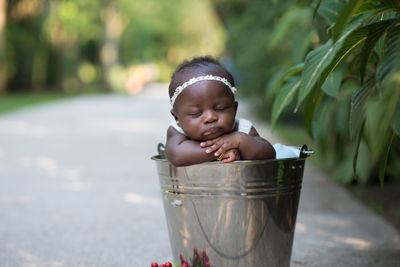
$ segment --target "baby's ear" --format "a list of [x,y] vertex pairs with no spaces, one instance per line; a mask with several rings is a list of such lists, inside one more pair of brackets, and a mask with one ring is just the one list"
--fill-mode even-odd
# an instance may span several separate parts
[[236,101],[234,102],[235,110],[235,114],[236,114],[238,107],[238,102]]
[[178,118],[174,110],[175,109],[171,109],[170,114],[171,112],[172,117],[173,116],[177,123],[178,123]]

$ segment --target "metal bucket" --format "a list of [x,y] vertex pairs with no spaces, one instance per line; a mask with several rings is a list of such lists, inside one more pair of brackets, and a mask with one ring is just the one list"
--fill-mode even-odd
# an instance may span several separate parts
[[234,267],[289,266],[303,174],[305,163],[305,159],[310,152],[304,145],[300,153],[300,158],[265,160],[237,161],[230,163],[211,162],[183,167],[175,167],[167,161],[162,154],[151,158],[156,162],[163,199],[173,256],[176,262],[180,262],[180,254],[187,260],[193,257],[193,250],[204,251],[208,255],[209,261],[214,267]]

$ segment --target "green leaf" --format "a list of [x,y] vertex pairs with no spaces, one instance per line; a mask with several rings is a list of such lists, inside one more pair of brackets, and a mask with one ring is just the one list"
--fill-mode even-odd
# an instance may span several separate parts
[[335,103],[333,98],[328,98],[326,97],[318,107],[312,120],[312,131],[313,135],[316,139],[321,141],[325,143],[332,129],[332,122],[334,111]]
[[381,3],[386,7],[387,7],[395,9],[400,9],[400,5],[399,1],[395,0],[380,0]]
[[312,18],[314,19],[321,4],[322,0],[319,0],[317,4],[314,9]]
[[273,128],[279,116],[286,106],[287,107],[293,100],[296,92],[300,85],[300,78],[298,77],[291,77],[281,88],[273,104],[271,123],[271,124]]
[[323,91],[321,91],[316,88],[314,88],[307,98],[306,104],[305,104],[303,112],[304,118],[303,116],[304,124],[304,125],[309,135],[314,138],[313,134],[312,123],[314,115],[324,95]]
[[351,0],[343,6],[338,15],[336,18],[336,22],[333,28],[333,38],[334,42],[336,42],[344,29],[351,19],[353,15],[357,10],[360,5],[361,5],[363,1],[361,0]]
[[360,131],[359,131],[357,140],[356,144],[355,153],[353,159],[353,174],[356,179],[357,176],[357,166],[359,151],[360,149],[361,139],[363,131],[364,124],[362,124]]
[[348,139],[349,128],[349,124],[348,123],[344,123],[342,122],[347,122],[349,121],[350,109],[350,104],[351,100],[350,97],[345,97],[344,99],[340,99],[337,103],[335,110],[335,116],[334,121],[336,132],[337,135],[344,138]]
[[395,24],[398,20],[393,20],[380,21],[376,23],[368,25],[364,28],[368,31],[366,40],[365,40],[363,48],[361,53],[360,70],[361,82],[363,83],[365,72],[369,57],[371,53],[371,52],[377,43],[378,41],[391,26]]
[[356,136],[358,136],[362,126],[365,119],[365,107],[368,101],[375,91],[376,85],[376,81],[374,78],[370,78],[367,82],[353,93],[351,98],[350,115],[349,123],[350,137],[354,140]]
[[356,16],[367,13],[369,12],[378,10],[380,7],[377,3],[377,1],[375,0],[367,0],[369,1],[364,1],[354,13],[353,16]]
[[393,119],[391,125],[393,130],[397,136],[400,136],[400,98],[397,104]]
[[400,96],[400,88],[398,83],[394,79],[393,82],[385,83],[384,90],[366,105],[366,124],[365,128],[370,147],[371,153],[375,160],[380,158],[389,140],[389,137],[393,131],[391,126],[392,122]]
[[335,22],[336,18],[339,13],[340,9],[343,7],[343,3],[339,1],[331,0],[327,0],[329,1],[322,1],[317,11],[318,14],[322,17],[326,19],[329,24],[333,24]]
[[339,89],[341,84],[342,78],[342,69],[337,69],[332,73],[331,73],[325,81],[321,88],[326,94],[337,99],[339,98]]
[[277,25],[274,30],[268,44],[268,49],[274,49],[282,43],[284,39],[288,38],[290,31],[291,30],[298,25],[299,21],[309,20],[310,12],[309,8],[293,7],[287,11],[281,16],[276,24]]
[[305,63],[300,63],[291,67],[276,80],[272,85],[273,91],[275,92],[280,88],[287,77],[294,75],[301,72],[303,70],[304,64]]
[[[356,30],[347,36],[348,37],[344,40],[343,44],[337,52],[335,56],[328,66],[325,68],[320,77],[319,84],[323,84],[330,73],[333,72],[350,53],[354,49],[359,45],[367,38],[368,31],[369,30],[364,27],[363,27]],[[335,45],[341,45],[337,43],[336,43]]]
[[394,137],[395,136],[393,132],[385,148],[384,155],[380,162],[379,175],[379,179],[381,186],[383,186],[385,173],[386,173],[387,162],[388,160],[389,154],[392,144]]
[[393,29],[389,30],[386,37],[384,47],[384,53],[383,58],[377,69],[376,75],[377,75],[378,82],[382,83],[385,78],[392,72],[396,72],[400,71],[400,25],[396,25]]
[[300,62],[304,60],[305,56],[309,50],[309,49],[312,45],[313,41],[312,41],[315,36],[316,36],[316,32],[313,30],[306,29],[302,29],[295,41],[296,45],[292,48],[291,57],[294,62]]
[[301,83],[299,96],[297,105],[296,110],[301,103],[310,92],[311,91],[323,70],[331,61],[334,57],[336,52],[335,46],[332,46],[332,42],[330,39],[326,44],[314,50],[307,54],[301,78],[302,82]]
[[296,108],[297,109],[310,92],[316,83],[319,79],[322,72],[324,72],[326,76],[337,67],[333,66],[329,72],[325,71],[326,67],[330,65],[332,61],[335,57],[337,52],[342,46],[344,41],[349,37],[356,27],[358,27],[364,18],[361,15],[360,18],[354,21],[347,26],[344,33],[334,45],[331,39],[324,45],[308,53],[305,60],[304,67],[302,72],[300,89],[298,101]]

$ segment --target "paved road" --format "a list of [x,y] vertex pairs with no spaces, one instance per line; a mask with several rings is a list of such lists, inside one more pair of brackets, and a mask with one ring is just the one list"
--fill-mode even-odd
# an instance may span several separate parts
[[[156,152],[156,144],[165,139],[165,130],[171,119],[165,85],[153,85],[137,96],[110,95],[86,96],[36,107],[0,116],[0,266],[120,266],[147,267],[153,261],[171,260],[171,254],[155,166],[149,157]],[[400,266],[400,241],[399,232],[386,222],[363,206],[345,191],[331,182],[308,163],[305,173],[291,266]],[[274,142],[279,140],[270,134],[268,128],[255,122],[258,130]],[[240,107],[240,113],[248,115],[244,103]]]

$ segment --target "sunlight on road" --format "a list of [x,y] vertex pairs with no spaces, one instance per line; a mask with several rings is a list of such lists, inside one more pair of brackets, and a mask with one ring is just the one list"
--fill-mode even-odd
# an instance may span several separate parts
[[19,248],[18,253],[24,260],[23,266],[25,267],[44,266],[51,266],[53,267],[64,266],[64,264],[60,262],[56,261],[49,261],[42,259],[37,256],[36,256],[25,250]]
[[122,198],[127,202],[137,205],[145,205],[159,207],[162,205],[161,199],[154,197],[145,196],[133,193],[125,193]]
[[92,127],[101,131],[107,132],[108,131],[116,132],[135,133],[151,133],[158,134],[165,131],[165,127],[159,123],[161,122],[157,120],[152,120],[148,118],[138,119],[122,119],[117,117],[115,118],[100,118],[102,119],[92,121],[93,124]]
[[299,223],[297,223],[296,226],[296,231],[299,232],[307,232],[308,228],[305,224]]
[[83,191],[88,190],[92,187],[90,183],[80,181],[81,179],[81,171],[75,169],[63,167],[56,159],[50,157],[42,156],[37,157],[25,157],[20,159],[19,163],[21,168],[31,169],[40,171],[51,177],[60,178],[64,180],[62,185],[64,189],[72,191]]
[[370,249],[373,245],[373,244],[363,239],[354,237],[336,237],[333,239],[337,242],[353,246],[356,249],[361,250]]
[[39,139],[43,139],[47,137],[48,135],[48,131],[47,127],[40,125],[30,123],[21,121],[9,120],[0,119],[0,133],[12,134],[35,138]]

